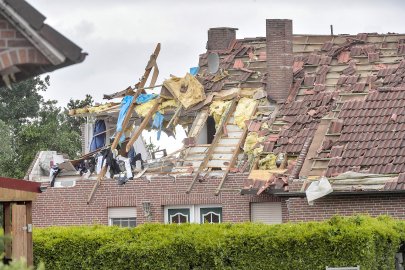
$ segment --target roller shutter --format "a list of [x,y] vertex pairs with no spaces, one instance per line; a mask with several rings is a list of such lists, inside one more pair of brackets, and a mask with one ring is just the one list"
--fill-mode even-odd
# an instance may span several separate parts
[[267,224],[278,224],[282,223],[282,213],[281,202],[264,202],[260,203],[251,203],[251,221],[254,222],[259,222]]

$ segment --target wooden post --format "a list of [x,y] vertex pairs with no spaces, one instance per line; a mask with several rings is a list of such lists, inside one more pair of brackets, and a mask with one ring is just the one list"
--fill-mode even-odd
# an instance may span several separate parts
[[29,230],[30,226],[32,230],[32,203],[33,202],[29,201],[27,202],[26,203],[26,216],[27,236],[27,265],[29,266],[33,266],[33,246],[32,231]]

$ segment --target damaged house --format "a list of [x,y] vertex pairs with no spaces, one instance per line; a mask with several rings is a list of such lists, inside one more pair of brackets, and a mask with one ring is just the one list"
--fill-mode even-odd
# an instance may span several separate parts
[[[98,224],[133,226],[147,222],[182,223],[187,222],[208,223],[254,221],[272,223],[326,219],[336,214],[347,215],[366,213],[373,215],[387,214],[397,218],[405,218],[405,212],[402,205],[405,201],[405,107],[405,35],[366,33],[355,35],[300,35],[292,33],[292,21],[268,19],[266,23],[266,37],[236,39],[236,28],[213,28],[208,31],[207,52],[200,55],[199,66],[182,78],[173,76],[157,87],[159,44],[155,50],[139,83],[123,91],[103,96],[110,102],[94,107],[80,109],[70,112],[74,116],[87,117],[87,124],[83,128],[83,157],[74,161],[54,152],[42,152],[38,154],[26,176],[30,181],[41,181],[44,192],[39,194],[33,208],[33,222],[36,226]],[[163,151],[149,152],[140,135],[143,129],[156,129],[158,135],[162,132],[171,133],[176,125],[182,125],[187,132],[183,147],[169,156]],[[159,87],[159,95],[149,94],[147,90]],[[146,81],[151,74],[151,85],[146,87]]]

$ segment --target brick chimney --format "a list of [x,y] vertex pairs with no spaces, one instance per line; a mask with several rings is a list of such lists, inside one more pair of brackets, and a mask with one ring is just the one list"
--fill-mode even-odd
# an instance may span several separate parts
[[266,24],[267,69],[268,73],[267,93],[269,98],[278,102],[282,102],[287,98],[289,90],[293,81],[293,71],[292,67],[293,63],[293,54],[292,31],[292,20],[284,19],[267,19]]
[[219,28],[210,28],[208,31],[208,35],[207,50],[226,50],[231,43],[236,39],[236,32],[237,28],[221,27],[217,27]]

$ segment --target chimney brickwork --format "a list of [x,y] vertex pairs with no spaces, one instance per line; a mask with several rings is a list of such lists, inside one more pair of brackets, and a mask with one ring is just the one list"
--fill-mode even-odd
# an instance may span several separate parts
[[228,49],[229,45],[236,39],[236,32],[237,28],[220,27],[218,28],[210,28],[208,31],[208,35],[207,50],[224,50]]
[[292,20],[282,19],[266,19],[266,36],[267,58],[267,66],[268,76],[267,91],[269,99],[279,102],[283,102],[287,97],[293,81],[293,68],[292,70],[293,61]]

